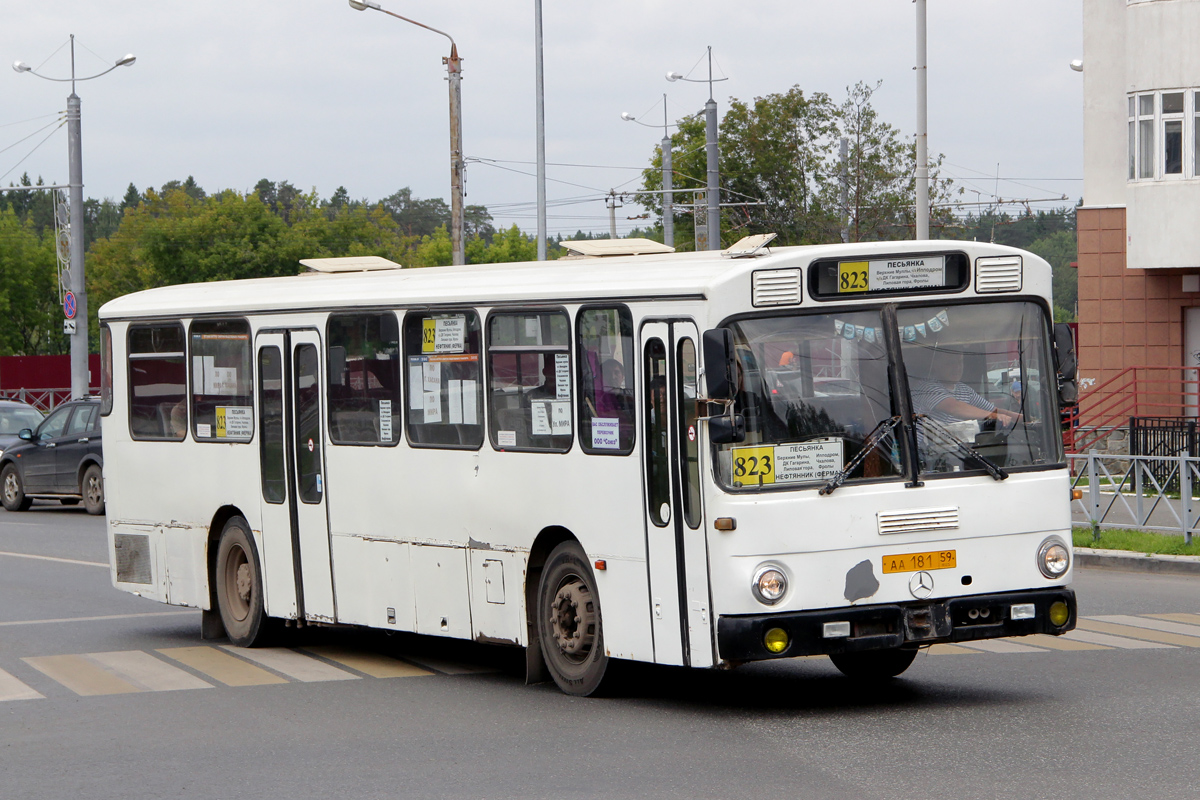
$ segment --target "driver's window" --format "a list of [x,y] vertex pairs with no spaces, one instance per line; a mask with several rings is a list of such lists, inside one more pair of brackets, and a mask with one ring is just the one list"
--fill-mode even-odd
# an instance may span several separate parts
[[64,407],[56,410],[48,417],[44,421],[38,430],[38,438],[43,440],[58,437],[62,434],[72,409],[71,407]]

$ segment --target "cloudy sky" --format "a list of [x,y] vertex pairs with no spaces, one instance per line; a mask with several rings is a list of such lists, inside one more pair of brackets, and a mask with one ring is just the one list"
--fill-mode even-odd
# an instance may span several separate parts
[[[191,175],[206,189],[250,190],[259,179],[284,180],[327,197],[341,185],[355,198],[380,199],[408,185],[418,197],[449,196],[448,101],[443,58],[449,43],[441,36],[373,11],[356,12],[341,0],[0,0],[0,62],[25,61],[45,76],[70,76],[69,35],[76,35],[76,74],[91,76],[131,52],[137,63],[80,85],[85,195],[120,199],[130,181],[142,189]],[[883,81],[874,101],[882,117],[909,135],[915,128],[915,10],[910,0],[772,0],[668,2],[657,0],[543,0],[549,234],[608,229],[603,195],[611,189],[633,189],[662,132],[620,120],[621,111],[661,123],[664,91],[672,119],[701,110],[708,87],[663,79],[668,69],[706,77],[705,46],[713,47],[720,114],[732,97],[746,100],[798,86],[841,98],[851,83]],[[1081,78],[1067,64],[1082,55],[1081,0],[928,0],[930,151],[945,154],[946,172],[968,191],[962,199],[1078,197],[1082,192]],[[467,203],[488,205],[499,223],[535,230],[534,0],[381,0],[382,6],[453,35],[463,61],[464,150],[468,158]],[[0,74],[0,185],[19,180],[21,173],[67,182],[66,133],[54,127],[70,87],[5,69]],[[619,232],[639,224],[624,218],[641,210],[632,206],[619,212]]]

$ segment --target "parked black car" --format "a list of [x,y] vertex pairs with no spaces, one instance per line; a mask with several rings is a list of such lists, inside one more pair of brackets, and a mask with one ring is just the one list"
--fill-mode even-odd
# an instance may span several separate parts
[[19,432],[27,428],[33,429],[39,426],[45,415],[35,407],[26,403],[15,400],[0,399],[0,457],[5,449],[20,443]]
[[65,505],[73,505],[82,501],[89,514],[103,514],[105,505],[104,499],[99,398],[86,398],[63,404],[50,413],[35,429],[25,429],[19,432],[20,444],[5,448],[0,457],[0,500],[7,511],[22,511],[29,508],[34,498],[57,499]]

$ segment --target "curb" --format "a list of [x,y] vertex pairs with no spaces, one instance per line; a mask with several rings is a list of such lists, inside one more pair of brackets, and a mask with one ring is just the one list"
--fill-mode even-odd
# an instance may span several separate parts
[[1143,572],[1165,574],[1200,575],[1200,556],[1192,556],[1138,553],[1127,551],[1075,547],[1074,551],[1076,565],[1084,568]]

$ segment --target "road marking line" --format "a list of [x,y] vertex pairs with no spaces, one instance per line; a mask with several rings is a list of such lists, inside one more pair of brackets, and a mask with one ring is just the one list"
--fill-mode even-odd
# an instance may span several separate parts
[[978,649],[987,652],[1001,654],[1034,653],[1045,653],[1044,649],[1014,642],[1007,640],[997,639],[995,640],[981,640],[956,643],[961,646],[974,649]]
[[1163,620],[1147,619],[1143,617],[1128,615],[1106,615],[1086,618],[1107,622],[1127,625],[1140,628],[1145,628],[1165,632],[1200,638],[1200,625],[1193,625]]
[[80,617],[32,620],[8,621],[0,622],[0,627],[11,626],[80,622],[114,620],[119,619],[129,619],[147,617],[163,617],[198,613],[198,609],[191,609],[184,611],[162,612],[145,612],[141,613]]
[[440,673],[451,675],[470,674],[483,674],[499,672],[496,668],[484,667],[448,662],[436,659],[404,655],[406,660]]
[[1161,619],[1193,624],[1200,624],[1200,614],[1184,613],[1166,613],[1162,614],[1150,614],[1145,616]]
[[213,688],[213,685],[157,658],[144,650],[88,653],[86,657],[124,677],[132,683],[149,691],[170,691]]
[[110,568],[109,564],[105,562],[93,562],[80,560],[30,554],[14,552],[0,551],[0,556],[5,556],[30,559],[89,566],[102,567],[106,569]]
[[1173,633],[1166,633],[1129,626],[1099,621],[1089,618],[1085,618],[1078,621],[1078,627],[1090,631],[1104,633],[1173,645],[1188,647],[1200,647],[1200,638],[1192,636],[1183,636]]
[[195,646],[163,649],[156,651],[228,686],[240,686],[265,685],[287,683],[286,679],[211,646]]
[[34,657],[21,660],[77,694],[83,696],[88,696],[135,693],[145,690],[116,675],[111,671],[82,655],[60,655],[56,656]]
[[16,700],[39,699],[44,699],[44,696],[7,672],[0,670],[0,702]]
[[311,682],[341,680],[360,680],[360,676],[348,672],[311,657],[287,648],[238,648],[231,646],[222,646],[222,649],[232,653],[239,657],[252,661],[302,682]]
[[966,654],[980,654],[978,650],[970,649],[953,644],[939,643],[930,646],[927,650],[928,654],[935,655]]
[[402,661],[379,653],[357,651],[333,646],[314,646],[302,648],[307,652],[334,661],[375,678],[427,676],[433,673]]
[[1107,646],[1071,640],[1064,637],[1042,634],[1035,634],[1023,638],[1028,640],[1033,644],[1051,649],[1067,651],[1100,650],[1112,649]]
[[1066,639],[1104,645],[1122,649],[1155,649],[1159,648],[1174,649],[1172,645],[1149,642],[1091,631],[1077,629],[1062,635]]

